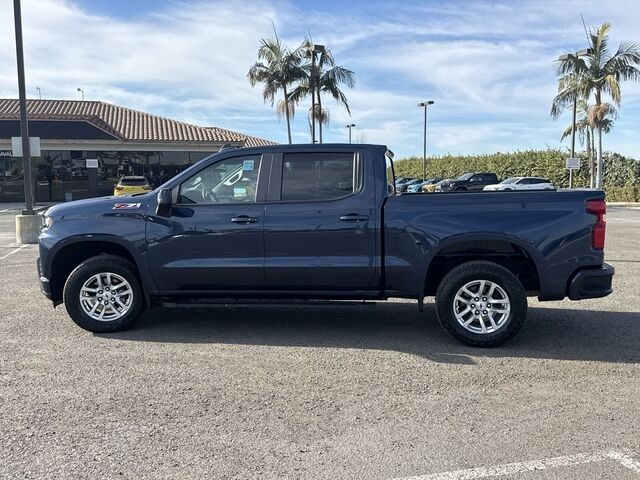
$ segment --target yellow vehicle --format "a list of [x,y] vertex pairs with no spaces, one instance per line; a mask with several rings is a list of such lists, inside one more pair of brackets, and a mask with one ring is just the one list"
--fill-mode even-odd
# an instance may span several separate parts
[[145,193],[153,189],[145,176],[122,176],[113,191],[115,196],[124,196]]
[[425,192],[432,193],[436,190],[436,185],[442,180],[439,178],[430,179],[427,183],[422,186],[422,192]]

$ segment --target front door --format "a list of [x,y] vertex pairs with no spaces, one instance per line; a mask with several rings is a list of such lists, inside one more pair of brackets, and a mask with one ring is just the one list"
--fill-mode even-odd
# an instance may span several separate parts
[[263,233],[266,189],[260,179],[269,173],[271,155],[244,155],[219,160],[205,166],[173,189],[174,200],[171,215],[167,217],[150,214],[147,226],[148,251],[152,274],[157,287],[161,292],[263,289],[265,285]]
[[300,152],[274,155],[265,224],[265,271],[268,287],[273,290],[286,291],[348,292],[379,289],[379,262],[376,256],[376,233],[378,221],[373,182],[363,182],[365,166],[360,154],[347,151],[328,153]]

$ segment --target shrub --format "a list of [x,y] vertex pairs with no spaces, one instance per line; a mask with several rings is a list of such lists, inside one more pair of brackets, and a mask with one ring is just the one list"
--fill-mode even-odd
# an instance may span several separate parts
[[[453,155],[444,155],[427,159],[427,177],[455,178],[465,172],[480,171],[495,172],[500,179],[517,176],[537,176],[550,179],[558,188],[567,188],[569,184],[569,173],[565,167],[567,152],[557,149],[548,149],[544,150],[528,150],[503,153],[457,156]],[[604,180],[605,190],[618,197],[637,198],[637,188],[630,187],[640,187],[640,162],[616,153],[605,152]],[[422,159],[417,157],[397,160],[394,165],[397,176],[409,176],[418,178],[422,176]],[[573,172],[573,187],[589,187],[589,173],[588,162],[585,152],[577,155],[581,160],[581,168]],[[622,201],[639,201],[637,200],[618,200]]]

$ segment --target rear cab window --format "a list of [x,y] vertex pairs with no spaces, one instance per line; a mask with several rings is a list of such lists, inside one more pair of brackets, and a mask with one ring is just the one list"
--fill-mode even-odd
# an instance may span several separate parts
[[360,171],[361,167],[358,154],[346,153],[284,153],[282,161],[282,170],[280,196],[280,201],[323,201],[340,199],[354,194],[360,189],[361,177]]

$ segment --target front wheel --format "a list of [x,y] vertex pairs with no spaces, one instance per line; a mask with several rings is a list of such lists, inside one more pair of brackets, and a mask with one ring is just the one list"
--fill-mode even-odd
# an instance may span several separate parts
[[454,337],[472,346],[485,347],[493,347],[503,344],[517,334],[524,324],[527,310],[526,294],[520,281],[507,269],[493,262],[481,261],[475,261],[462,264],[450,271],[442,280],[436,293],[436,308],[439,321],[444,329]]
[[130,262],[119,256],[107,255],[99,255],[83,262],[69,275],[64,288],[64,301],[68,314],[77,325],[86,330],[97,333],[113,332],[125,329],[136,319],[141,315],[145,305],[142,289],[135,273],[135,268]]

